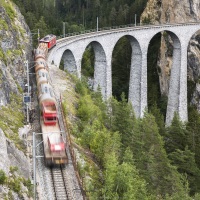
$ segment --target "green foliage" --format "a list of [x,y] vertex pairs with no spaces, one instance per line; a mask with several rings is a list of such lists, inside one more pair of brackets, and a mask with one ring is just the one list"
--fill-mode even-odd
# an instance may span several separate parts
[[79,80],[76,82],[75,90],[76,92],[83,96],[87,94],[88,92],[87,85],[86,81],[82,80],[83,81]]
[[111,129],[114,131],[119,131],[119,132],[121,135],[123,145],[126,147],[130,144],[130,140],[132,140],[132,136],[135,123],[136,120],[133,112],[131,104],[127,103],[127,101],[125,98],[125,96],[123,92],[121,96],[121,101],[119,102],[114,99],[112,101],[112,110],[111,125]]
[[68,32],[71,33],[84,31],[84,26],[82,24],[78,25],[77,24],[73,24],[68,27]]
[[179,117],[176,112],[172,122],[171,126],[167,128],[167,130],[165,138],[165,144],[167,153],[169,153],[173,152],[177,149],[182,150],[184,150],[187,142],[186,140],[188,133],[186,129],[186,125],[182,122],[180,121]]
[[183,189],[183,185],[181,184],[180,177],[177,171],[173,167],[168,160],[166,152],[164,148],[164,144],[162,138],[159,134],[157,125],[154,117],[150,114],[146,113],[144,117],[140,123],[140,136],[134,141],[133,146],[138,140],[142,143],[139,143],[139,150],[137,149],[135,154],[135,147],[134,150],[134,155],[136,159],[136,164],[140,171],[140,172],[144,177],[147,182],[152,184],[147,185],[152,194],[160,195],[164,196],[166,193],[171,195],[175,192],[179,191],[180,193]]
[[0,170],[0,184],[4,184],[6,180],[6,175],[4,171],[2,170]]
[[[42,15],[39,20],[35,23],[33,31],[33,33],[37,33],[39,28],[39,34],[40,32],[39,38],[43,38],[44,36],[49,34],[50,33],[49,28],[46,22],[45,21],[44,17]],[[34,45],[37,45],[37,42],[39,41],[35,40],[34,41]]]
[[8,185],[9,183],[9,188],[15,192],[18,193],[20,193],[21,189],[21,179],[20,178],[16,178],[14,179],[10,179]]
[[1,26],[3,30],[8,30],[8,24],[5,22],[6,21],[1,18],[0,19],[0,26]]
[[12,173],[12,174],[17,171],[18,171],[18,167],[14,166],[11,166],[10,169],[10,173]]
[[147,198],[146,183],[139,175],[139,173],[135,166],[132,153],[130,149],[128,148],[127,148],[124,154],[123,161],[121,165],[119,165],[117,174],[116,175],[117,192],[118,192],[120,197],[123,199],[149,199],[151,198]]
[[23,179],[23,183],[25,187],[26,186],[28,190],[28,195],[29,197],[33,197],[33,184],[32,184],[30,179],[25,180],[27,179]]
[[[199,182],[197,177],[200,164],[199,158],[200,144],[199,130],[200,120],[199,115],[193,109],[189,114],[189,122],[186,129],[185,125],[176,120],[172,124],[166,131],[163,123],[166,110],[167,97],[161,97],[159,86],[159,81],[157,73],[161,71],[157,65],[158,53],[160,46],[160,35],[156,35],[151,42],[148,52],[148,106],[149,110],[155,117],[150,114],[146,114],[144,119],[135,119],[132,109],[126,102],[128,95],[128,85],[130,73],[130,67],[131,47],[130,43],[126,38],[122,38],[117,44],[113,54],[112,64],[113,70],[112,74],[113,78],[113,93],[119,100],[122,92],[126,92],[120,103],[114,99],[109,107],[102,102],[100,92],[96,93],[91,93],[88,89],[85,82],[78,82],[76,85],[76,90],[80,95],[80,100],[77,107],[77,113],[81,120],[79,121],[77,131],[78,140],[85,146],[89,148],[94,153],[101,167],[101,175],[94,173],[94,181],[91,187],[95,192],[91,193],[93,199],[103,198],[146,199],[147,189],[149,199],[191,199],[188,195],[189,190],[191,189],[192,194],[198,191]],[[53,0],[49,1],[29,0],[24,1],[20,0],[14,0],[19,6],[29,25],[32,32],[36,33],[38,28],[41,30],[41,37],[49,33],[61,35],[63,28],[63,21],[65,21],[66,29],[66,33],[73,32],[78,32],[90,28],[96,28],[96,17],[99,16],[99,27],[132,23],[134,22],[134,14],[140,15],[145,7],[147,0],[121,1],[109,1],[109,6],[107,1],[77,1]],[[0,123],[0,127],[5,130],[8,137],[15,139],[16,136],[11,136],[8,127],[12,127],[12,132],[17,132],[21,119],[20,108],[13,102],[12,107],[6,108],[2,108],[0,115],[1,119]],[[87,76],[93,76],[94,60],[94,51],[91,49],[85,51],[83,62],[83,73]],[[180,177],[175,167],[172,166],[163,147],[164,145],[172,163],[176,165],[179,171],[187,174],[188,180],[184,176]],[[0,56],[6,60],[4,53],[0,50]],[[194,87],[194,83],[189,84],[190,92]],[[6,28],[6,24],[0,20],[0,24]],[[10,115],[11,108],[16,115]],[[194,199],[197,200],[199,194],[195,194]],[[8,117],[7,113],[11,116],[7,123],[6,122]],[[173,49],[169,46],[171,55]],[[126,147],[130,148],[128,154]],[[13,11],[8,11],[11,16]],[[144,21],[149,23],[149,18]],[[126,177],[127,181],[124,181],[123,177]],[[168,37],[164,32],[164,37]],[[19,56],[21,52],[16,52]],[[193,166],[189,170],[189,165]],[[191,94],[187,95],[190,99]],[[20,119],[16,120],[17,115]],[[131,159],[133,154],[134,161]],[[139,16],[136,21],[139,22]]]
[[[147,71],[147,75],[148,95],[148,107],[151,111],[151,107],[156,104],[159,108],[160,107],[160,103],[159,100],[161,96],[160,91],[159,81],[159,77],[157,71],[158,66],[157,65],[158,58],[160,47],[161,38],[161,34],[156,34],[158,35],[154,36],[150,42],[148,50],[147,59],[147,64],[148,66]],[[166,113],[162,113],[163,115],[164,117]],[[152,53],[153,52],[155,53]]]
[[156,103],[155,102],[149,110],[149,111],[155,118],[155,120],[158,126],[160,135],[165,135],[165,126],[164,117],[161,113],[160,109],[158,108]]
[[[8,194],[8,200],[14,200],[14,198],[11,191],[9,191]],[[7,200],[7,198],[5,199]]]
[[125,97],[128,98],[129,83],[130,75],[131,55],[132,49],[130,43],[130,42],[126,37],[122,37],[117,43],[114,49],[112,59],[112,93],[119,101],[121,93],[123,92],[125,93]]
[[65,60],[61,59],[59,67],[59,69],[64,70],[64,61]]
[[150,199],[147,194],[145,181],[140,177],[138,172],[134,165],[134,163],[132,157],[131,151],[127,149],[126,153],[126,157],[130,158],[120,164],[118,160],[118,156],[112,151],[105,157],[104,172],[104,179],[101,192],[98,197],[101,197],[105,199],[145,199]]
[[86,77],[94,77],[94,51],[92,47],[90,45],[85,51],[83,55],[82,62],[81,67],[82,65],[82,74]]
[[[44,16],[45,23],[49,25],[49,28],[53,34],[59,35],[63,35],[63,22],[67,22],[65,24],[66,33],[77,32],[87,29],[96,29],[96,19],[98,15],[99,21],[99,27],[106,27],[114,25],[118,25],[129,24],[134,23],[134,14],[140,15],[144,9],[146,4],[147,0],[139,0],[131,1],[127,0],[118,2],[114,1],[109,1],[109,6],[107,0],[99,1],[89,1],[58,0],[52,1],[43,0],[42,2],[39,0],[28,0],[24,1],[20,0],[13,0],[19,7],[27,22],[31,30],[36,30],[36,23],[40,20],[40,16]],[[139,22],[139,17],[137,17],[137,22]]]
[[5,54],[6,55],[6,59],[11,59],[13,62],[16,57],[16,56],[20,55],[18,56],[22,55],[22,49],[19,49],[15,50],[17,49],[14,50],[10,49],[12,50],[8,49]]
[[[94,153],[100,167],[102,169],[103,177],[97,178],[98,174],[89,174],[95,177],[88,186],[94,192],[90,193],[89,192],[91,199],[103,198],[110,199],[118,198],[131,199],[155,199],[155,196],[160,196],[160,199],[177,199],[178,196],[188,196],[189,188],[187,181],[182,178],[174,166],[170,162],[165,151],[163,139],[159,134],[159,130],[154,117],[150,114],[146,113],[143,119],[135,119],[132,107],[128,104],[124,94],[122,94],[120,103],[113,99],[110,104],[111,107],[104,107],[102,102],[100,93],[92,93],[91,97],[89,91],[84,93],[84,86],[82,85],[80,90],[82,94],[78,104],[77,113],[81,121],[77,130],[80,143]],[[163,120],[158,118],[161,116],[159,109],[155,106],[151,111],[156,115],[161,129],[165,131]],[[107,115],[108,120],[104,121],[103,118]],[[104,109],[99,109],[102,105]]]
[[22,184],[27,187],[28,191],[28,196],[31,197],[33,196],[33,185],[31,183],[30,179],[27,180],[23,178],[18,176],[16,172],[18,171],[18,168],[15,166],[11,166],[10,169],[9,174],[10,174],[8,178],[3,170],[0,170],[0,184],[2,184],[6,185],[9,189],[8,197],[6,194],[5,199],[14,199],[11,190],[19,194],[17,195],[21,195],[22,190],[21,185]]
[[188,80],[187,83],[187,89],[188,93],[187,98],[188,96],[188,102],[191,102],[193,93],[195,89],[196,85],[194,81],[190,80]]
[[22,105],[22,97],[17,95],[13,93],[11,93],[10,96],[10,103],[7,107],[3,107],[1,108],[0,117],[1,118],[0,123],[0,127],[5,133],[8,138],[11,139],[20,150],[25,150],[25,146],[24,145],[19,137],[18,133],[18,129],[23,126],[24,116],[24,115],[21,109]]
[[[105,122],[101,116],[105,116],[106,109],[105,105],[102,101],[101,97],[100,92],[96,93],[92,93],[92,97],[87,94],[83,95],[80,100],[77,112],[78,116],[82,119],[82,128],[78,130],[82,132],[78,136],[80,137],[79,140],[83,146],[89,148],[91,152],[95,153],[95,157],[103,171],[104,177],[99,183],[98,178],[93,179],[92,184],[90,189],[96,191],[91,194],[91,199],[100,198],[112,199],[118,197],[127,199],[136,199],[138,198],[147,199],[147,194],[145,181],[140,177],[138,171],[137,171],[133,161],[132,154],[130,150],[126,150],[125,157],[122,163],[120,165],[121,146],[121,138],[118,132],[111,131],[107,129],[104,125]],[[124,116],[120,116],[123,118],[130,117],[129,115],[125,114],[130,109],[130,105],[127,104],[124,96],[122,95],[123,100],[120,104],[119,108],[116,108],[118,104],[112,107],[120,112],[120,108],[123,108]],[[128,126],[134,121],[129,120],[131,121],[127,124],[123,125],[123,121],[119,127],[123,130],[123,127]],[[115,116],[115,121],[117,121],[117,113]],[[115,124],[115,129],[117,129],[117,124]],[[99,107],[105,108],[100,110]],[[130,110],[128,113],[131,114]]]
[[100,119],[100,115],[101,113],[98,107],[93,103],[91,98],[90,95],[86,95],[82,97],[79,101],[79,103],[77,113],[78,117],[84,122],[91,123],[97,118]]
[[151,19],[149,17],[145,17],[142,21],[142,24],[151,24]]
[[6,12],[11,20],[14,20],[15,16],[16,18],[16,13],[14,9],[11,1],[8,1],[4,2],[6,1],[1,1],[0,4],[1,5],[5,8]]
[[4,61],[5,63],[6,61],[6,57],[2,49],[0,47],[0,59]]
[[198,132],[199,128],[198,128],[200,121],[199,115],[195,109],[194,108],[190,108],[189,115],[189,122],[187,126],[182,122],[179,119],[178,115],[176,113],[173,120],[171,126],[167,128],[167,131],[165,137],[165,144],[169,157],[171,161],[177,168],[180,173],[186,175],[189,184],[188,188],[190,189],[190,194],[194,196],[195,193],[200,191],[199,185],[200,179],[199,156],[199,150],[198,152],[199,146],[199,137]]
[[191,151],[195,153],[195,161],[197,164],[198,168],[200,168],[200,153],[199,155],[200,149],[200,114],[195,107],[189,107],[189,121],[187,125],[188,136],[187,139],[189,148],[190,146]]
[[195,192],[196,191],[200,191],[200,185],[199,187],[200,177],[200,170],[195,162],[195,160],[194,153],[193,153],[189,150],[187,146],[186,146],[184,150],[184,151],[177,149],[173,152],[169,154],[169,157],[174,165],[177,166],[178,171],[183,174],[187,174],[187,178],[190,185],[191,190],[190,192],[193,196]]
[[196,193],[193,199],[195,200],[199,200],[200,198],[200,193]]

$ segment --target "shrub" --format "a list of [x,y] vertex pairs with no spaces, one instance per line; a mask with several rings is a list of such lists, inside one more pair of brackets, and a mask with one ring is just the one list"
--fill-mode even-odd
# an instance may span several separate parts
[[6,180],[6,175],[4,171],[2,170],[0,170],[0,184],[4,184]]

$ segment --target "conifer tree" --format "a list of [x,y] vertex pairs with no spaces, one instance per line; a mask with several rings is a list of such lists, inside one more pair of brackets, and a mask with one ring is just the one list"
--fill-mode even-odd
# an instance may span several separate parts
[[112,130],[114,131],[118,131],[120,134],[122,139],[122,143],[125,149],[128,145],[129,146],[131,138],[132,138],[132,133],[134,125],[136,119],[135,118],[131,104],[127,103],[127,101],[125,98],[125,96],[123,92],[121,96],[121,101],[119,102],[113,99],[112,106],[113,104],[113,109],[112,126]]
[[144,118],[140,122],[140,134],[138,139],[136,138],[135,142],[137,146],[140,146],[140,152],[137,151],[137,153],[133,152],[135,160],[136,165],[140,172],[146,180],[148,189],[150,190],[152,194],[160,195],[165,196],[163,195],[168,194],[172,195],[172,194],[178,191],[179,192],[183,191],[183,187],[180,176],[175,168],[171,165],[164,148],[164,144],[162,138],[159,134],[157,125],[154,117],[150,114],[145,113]]
[[186,174],[189,183],[190,191],[190,192],[193,196],[195,192],[200,192],[200,171],[195,162],[194,153],[191,152],[188,148],[188,146],[186,146],[184,150],[184,151],[177,149],[173,152],[169,154],[169,157],[172,162],[173,165],[177,166],[178,171],[182,174]]
[[171,125],[167,128],[165,138],[164,137],[165,142],[165,146],[167,153],[169,153],[173,152],[177,149],[182,150],[184,150],[187,143],[187,137],[188,133],[186,129],[186,125],[182,122],[180,121],[179,117],[176,112],[175,114]]

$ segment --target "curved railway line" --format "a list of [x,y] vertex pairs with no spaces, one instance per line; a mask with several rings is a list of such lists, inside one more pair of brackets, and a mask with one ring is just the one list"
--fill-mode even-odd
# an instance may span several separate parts
[[[37,179],[39,183],[40,187],[38,197],[38,199],[45,200],[80,200],[84,199],[80,185],[77,179],[76,173],[76,169],[74,169],[73,160],[71,153],[68,147],[66,151],[68,158],[68,164],[62,165],[55,167],[50,168],[45,166],[43,155],[44,155],[44,151],[42,145],[39,145],[42,143],[42,139],[41,135],[36,135],[36,144],[39,148],[36,148],[36,156],[39,156],[36,160],[37,164]],[[61,106],[61,102],[60,98],[57,98],[58,104],[58,119],[62,133],[65,139],[69,137],[67,132],[65,123],[63,117],[63,112]],[[39,114],[38,112],[32,124],[32,130],[39,133],[40,132],[39,121]],[[68,142],[68,139],[66,139],[67,147],[71,146]],[[38,101],[35,97],[33,101]],[[54,93],[56,89],[54,86]]]
[[52,86],[55,97],[57,104],[57,118],[58,122],[66,147],[65,152],[68,158],[68,162],[64,164],[59,165],[50,167],[45,165],[44,154],[45,156],[44,147],[43,149],[44,138],[41,132],[40,122],[41,118],[41,114],[39,111],[39,107],[37,95],[37,87],[35,83],[33,83],[32,97],[34,109],[35,110],[33,119],[32,120],[30,135],[34,132],[32,140],[34,140],[35,145],[33,145],[32,149],[34,153],[33,156],[33,165],[37,164],[36,165],[36,170],[32,175],[36,177],[34,181],[36,180],[35,185],[36,190],[34,190],[35,194],[33,199],[50,200],[83,200],[85,199],[80,181],[77,175],[77,171],[76,164],[74,160],[73,150],[71,146],[69,133],[68,132],[63,110],[62,109],[62,105],[61,98],[60,94],[56,85],[54,85],[55,74],[51,72],[50,65],[49,68],[49,78],[50,78],[49,82]]

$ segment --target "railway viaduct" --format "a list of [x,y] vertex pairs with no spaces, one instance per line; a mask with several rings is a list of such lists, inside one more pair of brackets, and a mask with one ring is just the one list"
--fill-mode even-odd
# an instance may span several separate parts
[[85,49],[89,44],[93,46],[95,54],[94,79],[94,90],[96,90],[99,85],[103,96],[107,100],[112,94],[112,78],[111,67],[113,49],[120,38],[125,36],[129,39],[132,49],[131,64],[129,88],[129,100],[132,104],[137,117],[142,117],[147,106],[147,53],[149,44],[152,38],[159,32],[166,31],[171,37],[173,41],[173,60],[171,72],[169,92],[167,109],[166,124],[169,125],[174,117],[174,111],[178,113],[182,121],[188,121],[187,100],[187,51],[190,39],[200,28],[200,23],[173,24],[165,24],[159,25],[127,27],[93,32],[68,37],[58,40],[57,45],[50,52],[48,58],[48,63],[53,63],[58,67],[62,58],[64,62],[64,68],[70,72],[75,73],[81,78],[81,62]]

